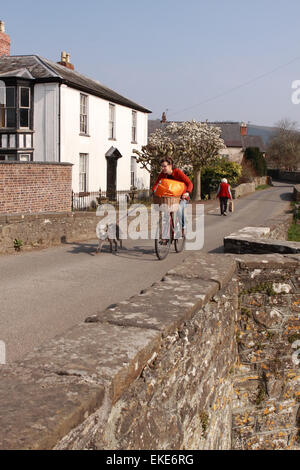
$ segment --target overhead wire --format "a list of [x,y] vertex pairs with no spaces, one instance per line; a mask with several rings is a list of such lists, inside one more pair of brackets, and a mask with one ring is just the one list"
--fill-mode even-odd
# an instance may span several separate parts
[[227,95],[235,91],[251,84],[263,78],[272,74],[298,60],[300,60],[300,56],[298,56],[286,63],[280,65],[270,71],[264,73],[255,77],[254,78],[242,83],[223,92],[211,97],[191,106],[171,113],[172,116],[183,112],[188,111],[202,105]]

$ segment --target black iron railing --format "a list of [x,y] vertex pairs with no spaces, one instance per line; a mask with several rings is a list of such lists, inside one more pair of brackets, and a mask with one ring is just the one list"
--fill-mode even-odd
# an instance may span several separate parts
[[149,190],[121,190],[113,192],[102,191],[100,188],[98,192],[82,192],[76,193],[72,191],[72,211],[84,211],[95,210],[100,205],[106,203],[112,203],[119,206],[120,201],[125,199],[126,203],[132,203],[137,200],[149,197]]

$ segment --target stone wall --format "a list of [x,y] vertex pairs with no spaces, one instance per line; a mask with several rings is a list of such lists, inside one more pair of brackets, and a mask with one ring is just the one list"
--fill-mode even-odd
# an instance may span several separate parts
[[249,255],[238,261],[240,313],[237,331],[237,339],[239,351],[239,363],[236,368],[234,386],[236,398],[233,404],[233,431],[232,448],[245,450],[266,449],[300,449],[300,369],[297,348],[300,354],[300,333],[300,310],[299,257],[272,255],[259,259],[254,255]]
[[257,186],[261,185],[268,184],[269,181],[267,176],[262,176],[264,177],[256,177],[252,179],[254,180],[248,183],[243,183],[239,185],[232,189],[232,195],[234,199],[236,199],[242,196],[255,192]]
[[48,212],[71,212],[72,173],[72,165],[67,163],[17,162],[8,162],[0,161],[0,214],[22,214]]
[[60,214],[39,214],[20,216],[0,216],[0,253],[10,253],[14,251],[14,239],[18,239],[22,241],[22,250],[30,249],[40,247],[47,247],[60,244],[96,238],[96,227],[99,219],[94,212],[81,212],[71,213]]
[[188,449],[226,449],[287,448],[300,450],[299,431],[299,413],[300,378],[297,352],[293,347],[300,336],[300,316],[299,255],[286,256],[276,255],[253,256],[215,255],[194,254],[183,263],[167,273],[163,279],[138,295],[98,313],[30,354],[21,362],[0,368],[0,405],[1,411],[0,449]]

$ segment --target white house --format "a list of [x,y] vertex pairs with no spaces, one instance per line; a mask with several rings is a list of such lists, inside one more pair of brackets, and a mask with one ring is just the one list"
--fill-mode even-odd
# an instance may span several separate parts
[[55,63],[36,55],[9,56],[9,48],[2,41],[9,36],[5,34],[3,23],[0,22],[0,66],[0,160],[10,160],[60,162],[69,162],[73,164],[73,192],[105,191],[128,190],[135,185],[138,189],[149,188],[149,174],[136,165],[133,150],[138,149],[147,144],[149,110],[109,89],[97,81],[78,73],[70,62],[68,54],[62,53],[61,62]]

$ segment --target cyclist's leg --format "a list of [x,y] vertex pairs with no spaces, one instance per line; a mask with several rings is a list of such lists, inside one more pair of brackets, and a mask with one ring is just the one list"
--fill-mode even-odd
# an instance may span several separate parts
[[170,213],[167,207],[163,208],[162,209],[161,215],[162,221],[162,237],[160,237],[164,240],[169,240],[170,238]]
[[188,202],[186,199],[181,199],[179,205],[177,213],[177,221],[180,222],[176,224],[176,232],[175,234],[177,238],[181,237],[183,235],[185,227],[185,215],[184,210]]

